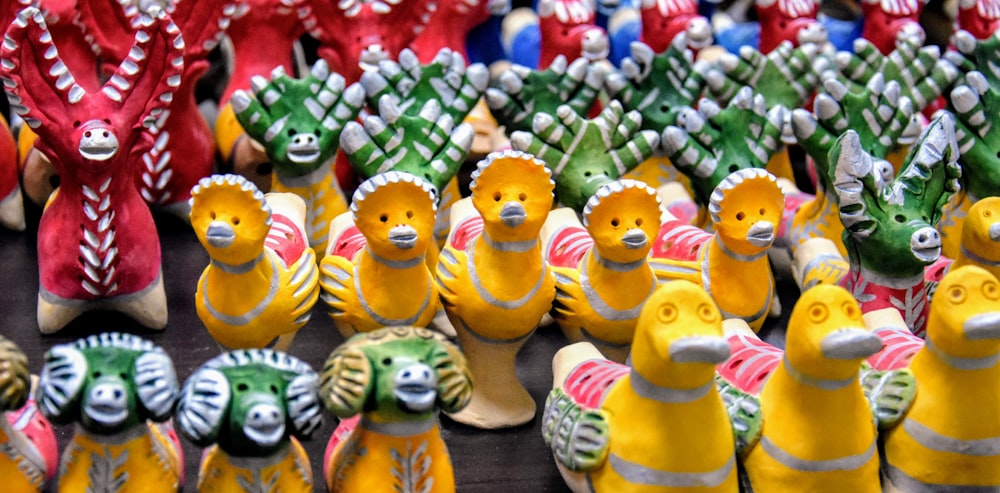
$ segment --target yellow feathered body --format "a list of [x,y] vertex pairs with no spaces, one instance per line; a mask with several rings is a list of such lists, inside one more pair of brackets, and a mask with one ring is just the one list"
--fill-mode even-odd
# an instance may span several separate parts
[[198,491],[218,493],[244,493],[248,491],[279,491],[283,493],[311,493],[314,489],[311,465],[305,452],[300,443],[293,438],[286,453],[275,458],[262,459],[250,458],[235,458],[228,455],[216,445],[207,450],[200,466]]
[[[122,481],[114,491],[121,493],[174,493],[178,490],[181,464],[176,446],[155,424],[149,423],[138,428],[138,435],[110,441],[105,437],[98,441],[78,431],[64,450],[58,489],[59,493],[77,493],[94,490],[101,491]],[[95,485],[94,480],[101,482]]]

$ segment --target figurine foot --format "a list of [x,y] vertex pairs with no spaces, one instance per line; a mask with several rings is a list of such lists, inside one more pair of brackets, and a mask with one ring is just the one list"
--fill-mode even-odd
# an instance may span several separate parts
[[154,330],[161,330],[166,327],[168,318],[167,303],[161,271],[154,283],[142,291],[113,300],[109,304],[110,308],[130,316],[144,326]]
[[488,391],[482,391],[477,387],[469,404],[460,413],[448,414],[449,418],[457,422],[480,429],[496,429],[512,427],[526,424],[534,418],[536,411],[536,403],[517,381],[516,385],[511,385],[501,389],[495,389]]
[[37,305],[36,316],[40,332],[44,334],[52,334],[62,329],[67,324],[87,311],[89,307],[79,302],[57,299],[50,301],[46,299],[49,295],[40,291],[38,296]]
[[8,229],[16,231],[23,231],[26,227],[24,214],[23,197],[19,186],[16,186],[8,196],[0,201],[0,225]]

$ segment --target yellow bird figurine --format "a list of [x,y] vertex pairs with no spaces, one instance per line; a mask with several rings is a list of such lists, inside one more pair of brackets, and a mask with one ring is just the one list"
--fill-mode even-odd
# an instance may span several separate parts
[[759,443],[748,452],[744,460],[744,466],[755,491],[767,492],[806,491],[816,493],[828,492],[881,493],[878,476],[879,462],[876,439],[876,425],[871,407],[862,388],[859,370],[864,359],[882,349],[881,340],[865,327],[859,304],[846,289],[830,285],[819,285],[803,293],[793,309],[788,325],[784,359],[764,384],[760,397],[764,426]]
[[917,382],[918,392],[902,423],[884,434],[883,481],[885,491],[891,493],[1000,491],[1000,354],[1000,281],[979,266],[966,266],[953,269],[942,279],[931,302],[925,346],[914,356],[909,368]]
[[[739,492],[736,458],[737,437],[741,442],[760,430],[759,418],[740,427],[731,425],[729,412],[715,385],[715,366],[729,358],[730,346],[723,337],[722,318],[712,299],[699,287],[685,280],[663,284],[647,300],[639,318],[629,365],[607,361],[587,342],[570,345],[557,352],[553,360],[554,388],[548,396],[542,424],[543,437],[553,452],[559,470],[572,491],[578,493]],[[745,409],[759,411],[749,401]]]
[[618,180],[601,187],[588,201],[583,211],[583,225],[577,218],[576,212],[568,208],[561,208],[550,213],[542,232],[545,256],[555,276],[557,289],[553,317],[571,342],[591,341],[609,360],[624,363],[627,357],[638,317],[644,303],[657,286],[656,277],[646,261],[659,228],[662,211],[656,190],[636,180]]
[[1000,278],[1000,197],[989,197],[978,201],[969,209],[962,226],[960,252],[952,265],[952,269],[965,265],[977,265],[988,271],[993,275]]
[[496,428],[520,425],[531,420],[535,413],[535,403],[518,379],[515,369],[515,355],[537,327],[541,319],[551,308],[555,292],[555,282],[543,258],[539,233],[552,206],[554,185],[549,171],[542,162],[527,154],[516,151],[490,153],[472,174],[471,198],[461,200],[452,207],[452,232],[441,254],[437,269],[437,280],[445,310],[456,331],[476,384],[471,401],[465,409],[449,416],[459,422],[481,428]]
[[331,235],[327,254],[321,262],[321,276],[322,298],[328,306],[330,315],[345,340],[358,332],[368,332],[386,326],[408,326],[427,327],[441,307],[437,286],[425,259],[429,248],[435,245],[433,232],[436,218],[436,191],[430,183],[410,173],[391,171],[377,175],[361,184],[353,196],[350,212],[340,215],[330,227]]
[[197,313],[212,337],[225,349],[272,348],[286,352],[298,329],[306,324],[319,295],[318,274],[314,252],[309,246],[304,226],[306,214],[304,201],[291,193],[262,194],[249,180],[237,175],[218,175],[202,179],[192,190],[190,221],[197,237],[210,256],[210,262],[200,277],[195,295]]

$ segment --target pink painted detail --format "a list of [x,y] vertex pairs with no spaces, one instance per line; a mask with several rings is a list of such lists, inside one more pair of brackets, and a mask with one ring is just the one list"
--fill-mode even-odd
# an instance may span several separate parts
[[941,255],[935,262],[925,268],[924,277],[926,283],[939,283],[948,272],[955,260]]
[[628,366],[607,360],[589,360],[580,364],[572,370],[563,383],[564,390],[576,403],[588,408],[598,409],[607,390],[615,383],[631,371]]
[[608,45],[607,35],[604,30],[596,25],[596,13],[588,0],[540,0],[538,7],[540,39],[540,53],[537,67],[540,71],[548,68],[558,55],[562,55],[570,62],[582,56],[590,58],[597,56],[596,48],[602,41],[606,49]]
[[880,370],[893,370],[907,367],[914,356],[925,344],[923,339],[904,329],[897,327],[884,327],[874,329],[873,332],[883,340],[883,349],[867,359],[868,363],[874,368]]
[[678,220],[672,220],[664,223],[660,228],[651,251],[652,258],[662,258],[675,260],[690,261],[697,260],[699,249],[711,239],[713,235],[701,229]]
[[410,45],[422,64],[427,64],[433,61],[436,54],[443,48],[448,48],[463,55],[467,64],[469,60],[466,51],[466,38],[472,29],[489,19],[490,14],[488,6],[488,0],[437,0],[437,7],[426,26]]
[[788,232],[790,231],[795,214],[803,203],[811,201],[815,199],[814,195],[802,192],[785,193],[784,211],[781,222],[777,234],[777,238],[787,238]]
[[276,67],[283,67],[288,74],[295,73],[293,61],[293,45],[303,34],[304,30],[295,11],[291,8],[283,4],[283,0],[244,0],[238,7],[226,32],[232,46],[234,57],[234,63],[230,79],[220,99],[220,107],[225,106],[235,89],[250,89],[250,79],[255,75],[267,75]]
[[587,253],[593,247],[594,241],[586,229],[576,226],[569,226],[558,230],[547,247],[544,257],[549,265],[560,267],[576,268]]
[[717,373],[742,391],[753,394],[758,394],[764,383],[781,361],[784,354],[782,350],[754,336],[743,333],[733,333],[726,337],[731,349],[731,356],[727,361],[717,366]]
[[696,222],[698,214],[698,206],[694,201],[687,199],[683,199],[681,200],[676,200],[672,202],[664,204],[665,209],[679,221],[686,224],[693,224]]
[[698,41],[704,41],[705,46],[711,42],[711,29],[709,21],[703,16],[698,14],[698,4],[696,0],[648,0],[642,2],[640,10],[642,26],[639,40],[648,45],[657,53],[662,53],[668,49],[676,36],[681,33],[688,33],[688,41],[691,45],[692,37],[699,38],[703,27],[707,33],[704,40],[696,39],[694,44],[702,44]]
[[863,23],[862,38],[871,42],[882,54],[887,55],[895,49],[897,37],[905,31],[916,33],[923,33],[923,28],[919,25],[919,20],[924,4],[924,0],[862,0]]
[[464,251],[469,243],[474,239],[479,236],[483,229],[483,218],[477,215],[464,220],[457,225],[453,226],[453,231],[449,241],[450,246],[457,250]]
[[983,40],[987,39],[995,33],[1000,27],[1000,0],[973,0],[970,6],[967,0],[958,1],[957,28],[970,32],[977,40]]
[[178,484],[183,485],[186,479],[186,471],[184,465],[185,458],[183,448],[179,437],[171,421],[169,420],[165,422],[155,424],[159,430],[168,440],[177,455],[178,464],[182,465],[176,469],[178,469]]
[[58,469],[58,462],[59,456],[57,443],[52,426],[39,410],[34,399],[29,399],[23,407],[15,411],[7,412],[5,417],[12,429],[25,435],[30,443],[34,446],[39,456],[45,461],[46,480],[52,480],[55,476]]
[[323,468],[324,477],[329,477],[329,468],[334,452],[339,444],[345,440],[359,425],[361,415],[356,415],[348,418],[341,419],[338,425],[332,434],[329,440],[324,453]]
[[909,328],[915,335],[922,338],[925,334],[929,305],[925,290],[925,282],[922,276],[911,281],[910,286],[900,288],[880,285],[865,278],[860,271],[853,269],[841,280],[840,285],[852,293],[859,302],[863,313],[886,308],[892,308],[898,311]]
[[810,42],[825,42],[827,38],[826,30],[816,19],[820,4],[819,0],[756,0],[755,4],[761,28],[760,32],[759,51],[766,54],[772,51],[783,41],[789,41],[795,46]]
[[301,230],[294,221],[286,216],[275,213],[272,217],[272,224],[268,234],[265,240],[265,247],[270,249],[282,259],[286,266],[290,266],[300,259],[308,245],[308,241]]
[[336,239],[331,251],[331,255],[336,255],[353,261],[357,253],[366,246],[367,240],[357,227],[352,225],[340,233]]

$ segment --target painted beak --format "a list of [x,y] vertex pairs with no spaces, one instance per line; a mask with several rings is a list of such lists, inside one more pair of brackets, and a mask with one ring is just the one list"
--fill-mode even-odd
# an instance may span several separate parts
[[229,223],[221,221],[212,221],[209,226],[206,232],[206,241],[215,248],[225,248],[232,244],[235,239],[235,232]]
[[752,226],[747,233],[746,238],[749,243],[757,247],[768,247],[774,240],[774,225],[767,221],[759,221]]
[[1000,223],[995,223],[990,225],[989,231],[989,235],[992,241],[1000,241]]
[[875,334],[865,329],[859,328],[847,328],[837,330],[826,335],[821,341],[820,345],[823,356],[830,359],[848,360],[865,358],[874,354],[881,350],[883,346],[882,340]]
[[407,250],[413,248],[416,244],[418,237],[417,231],[412,226],[406,225],[392,227],[388,234],[388,239],[393,246],[402,250]]
[[963,326],[963,330],[967,338],[971,340],[979,340],[1000,339],[1000,312],[988,312],[986,313],[981,313],[971,317],[964,322]]
[[715,365],[723,362],[730,357],[730,347],[728,342],[721,337],[705,336],[690,336],[675,340],[670,344],[669,353],[672,360],[679,363],[707,363]]
[[627,231],[622,237],[622,241],[627,249],[639,249],[644,247],[647,245],[648,239],[644,231],[638,228],[634,228]]
[[511,201],[504,204],[499,215],[502,223],[508,227],[515,228],[521,225],[527,217],[527,214],[522,204],[518,202]]

